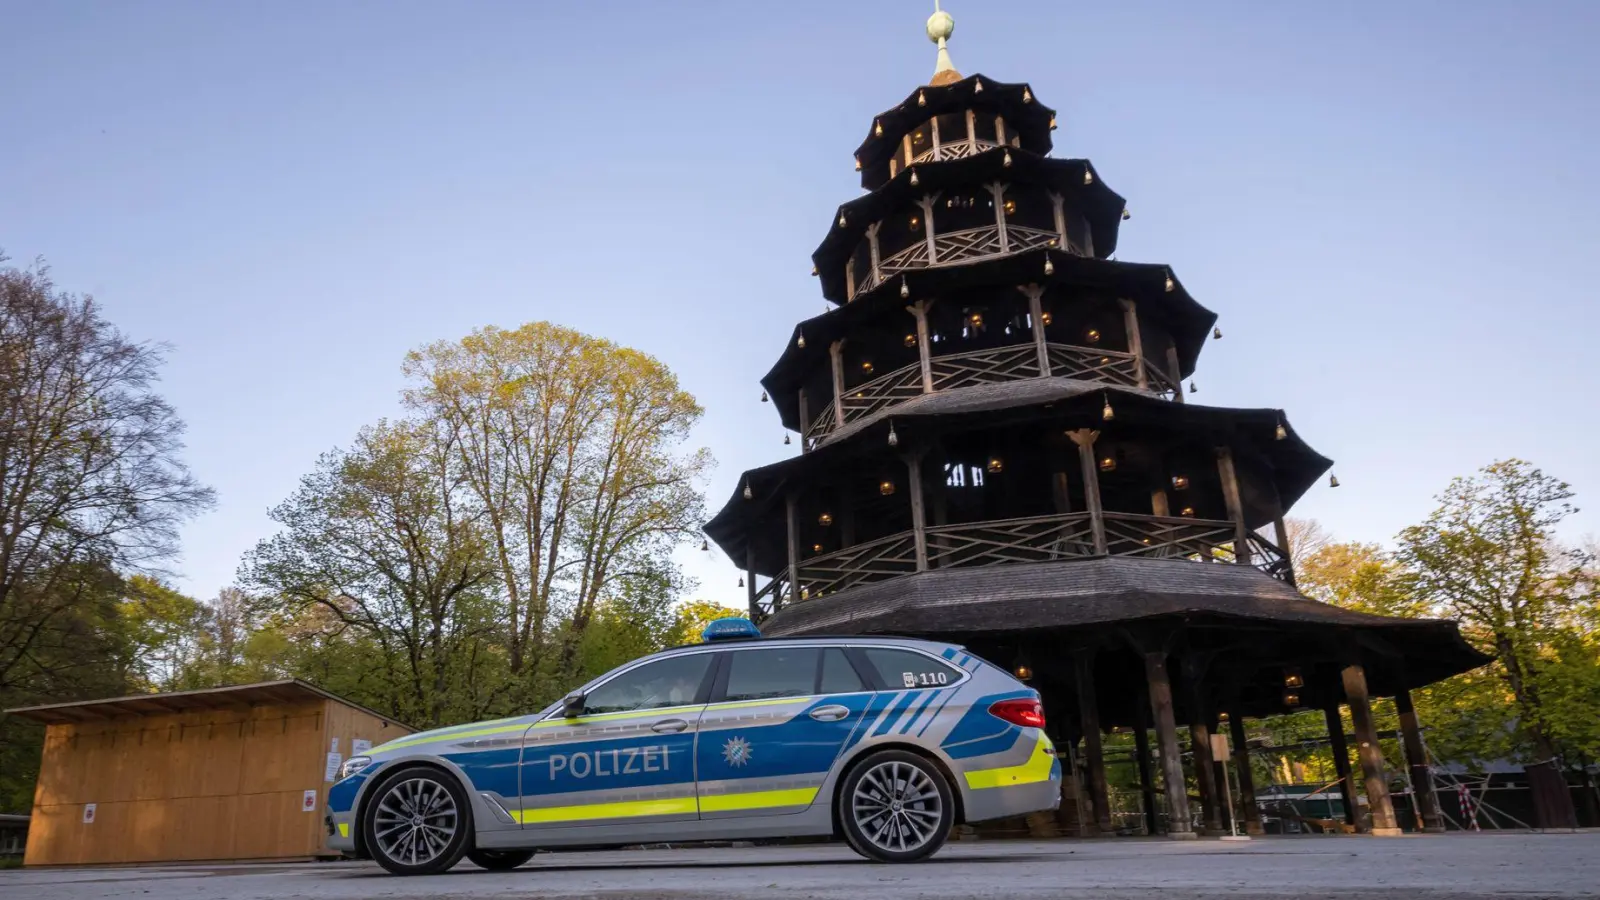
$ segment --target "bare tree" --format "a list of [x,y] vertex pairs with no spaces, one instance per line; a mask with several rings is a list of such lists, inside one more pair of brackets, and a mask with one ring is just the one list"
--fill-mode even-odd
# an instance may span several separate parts
[[1314,519],[1296,518],[1287,518],[1285,524],[1290,546],[1284,549],[1289,552],[1294,570],[1297,574],[1303,569],[1308,560],[1333,542],[1332,537],[1320,522]]
[[51,639],[52,627],[85,596],[84,573],[94,569],[151,570],[175,552],[178,525],[213,502],[212,491],[198,484],[179,460],[183,423],[154,389],[162,356],[158,346],[130,341],[104,320],[93,300],[57,291],[45,268],[0,270],[0,691],[13,686],[46,663],[42,643]]

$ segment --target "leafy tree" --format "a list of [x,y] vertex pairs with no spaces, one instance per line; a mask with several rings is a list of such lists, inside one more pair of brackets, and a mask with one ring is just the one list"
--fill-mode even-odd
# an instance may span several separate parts
[[717,619],[743,616],[743,612],[710,601],[696,600],[687,602],[677,608],[674,626],[668,641],[670,645],[683,645],[700,643],[705,629],[709,624]]

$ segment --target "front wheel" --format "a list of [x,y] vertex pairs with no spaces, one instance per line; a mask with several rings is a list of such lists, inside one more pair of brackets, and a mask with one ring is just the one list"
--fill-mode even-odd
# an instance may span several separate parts
[[840,795],[840,817],[846,840],[858,854],[879,862],[909,862],[924,859],[943,847],[953,823],[954,805],[950,787],[942,772],[931,762],[915,754],[895,749],[873,753],[854,766],[846,777]]
[[486,850],[474,849],[466,853],[467,859],[479,867],[491,871],[510,871],[528,862],[535,854],[535,850]]
[[472,821],[466,793],[452,776],[436,769],[425,767],[408,767],[392,773],[376,786],[362,820],[364,842],[375,861],[390,873],[401,875],[427,875],[445,872],[456,864],[466,852],[471,841]]

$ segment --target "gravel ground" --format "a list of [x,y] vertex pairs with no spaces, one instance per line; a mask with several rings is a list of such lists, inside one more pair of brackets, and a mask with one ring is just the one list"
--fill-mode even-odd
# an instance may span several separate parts
[[1142,900],[1210,900],[1223,897],[1448,900],[1455,898],[1600,897],[1600,833],[1413,836],[1390,839],[1327,836],[1258,839],[1245,844],[1206,840],[1184,843],[1138,839],[1038,842],[953,843],[927,863],[898,866],[867,864],[839,845],[728,849],[695,849],[541,854],[525,868],[509,873],[486,873],[464,863],[448,876],[394,879],[367,863],[196,866],[122,869],[25,870],[0,872],[0,898],[22,900],[91,900],[146,897],[179,900],[452,900],[458,898],[603,898],[610,900],[783,897],[840,900],[893,900],[897,898],[1138,898]]

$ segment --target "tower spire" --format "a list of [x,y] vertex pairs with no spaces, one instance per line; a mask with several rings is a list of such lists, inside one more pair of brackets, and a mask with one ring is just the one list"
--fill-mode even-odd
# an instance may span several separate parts
[[948,50],[947,41],[953,32],[954,26],[953,16],[941,9],[939,0],[935,0],[935,12],[927,21],[926,32],[930,40],[937,44],[938,50],[935,72],[929,84],[937,86],[961,80],[963,76],[955,69]]

